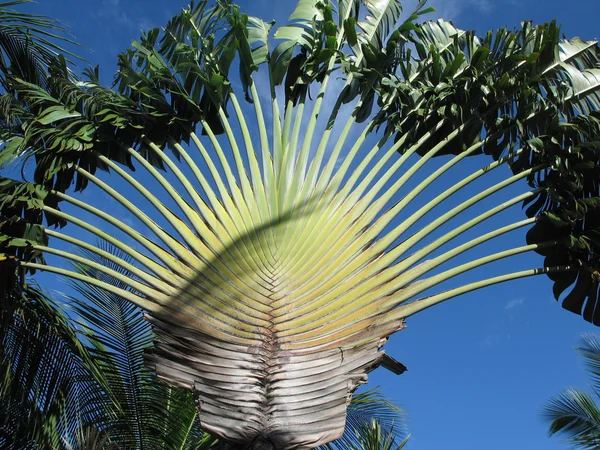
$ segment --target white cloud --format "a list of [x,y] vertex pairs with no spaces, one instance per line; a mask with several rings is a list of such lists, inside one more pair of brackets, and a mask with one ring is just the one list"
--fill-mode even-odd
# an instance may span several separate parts
[[505,310],[510,310],[516,308],[520,306],[524,303],[525,299],[524,297],[520,297],[508,301],[505,305]]

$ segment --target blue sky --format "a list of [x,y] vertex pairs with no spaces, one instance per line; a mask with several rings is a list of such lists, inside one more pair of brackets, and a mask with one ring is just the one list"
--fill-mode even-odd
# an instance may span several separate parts
[[[539,416],[540,407],[548,398],[568,385],[585,386],[585,374],[572,349],[581,333],[600,331],[576,316],[561,309],[552,298],[551,284],[546,278],[538,277],[514,282],[466,295],[415,316],[408,321],[408,328],[395,335],[386,346],[390,354],[408,366],[409,371],[397,378],[381,369],[370,375],[370,386],[380,385],[386,394],[409,411],[410,450],[457,449],[466,450],[499,449],[555,450],[567,447],[558,438],[549,439]],[[82,55],[94,64],[100,64],[105,82],[111,81],[117,54],[138,37],[140,29],[164,24],[186,2],[177,0],[40,0],[28,10],[58,18],[69,26],[76,39],[87,47]],[[600,7],[597,0],[582,0],[568,3],[551,0],[542,3],[538,0],[438,0],[429,2],[438,10],[437,15],[453,21],[457,27],[482,31],[507,25],[514,28],[522,20],[544,21],[557,18],[567,36],[591,39],[598,35],[597,20]],[[247,13],[282,22],[295,4],[291,1],[270,2],[265,0],[252,2],[242,0],[238,2]],[[530,267],[540,266],[540,260],[534,256],[527,258]],[[523,234],[510,237],[523,246]]]

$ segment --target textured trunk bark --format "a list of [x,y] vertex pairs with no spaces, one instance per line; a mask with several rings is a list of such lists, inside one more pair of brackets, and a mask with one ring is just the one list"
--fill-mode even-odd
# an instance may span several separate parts
[[379,350],[385,339],[379,339],[351,349],[332,349],[317,351],[285,351],[272,344],[251,347],[232,344],[188,329],[174,327],[150,317],[158,337],[163,339],[146,358],[149,365],[155,368],[160,378],[169,383],[193,390],[203,429],[250,450],[299,449],[310,449],[340,438],[344,431],[346,420],[346,409],[352,394],[359,385],[367,382],[367,373],[382,363],[384,353]]

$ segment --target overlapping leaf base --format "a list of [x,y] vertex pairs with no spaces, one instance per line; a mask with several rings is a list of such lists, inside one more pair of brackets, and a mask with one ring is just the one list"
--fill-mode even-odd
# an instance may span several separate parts
[[366,380],[366,373],[378,366],[384,353],[377,351],[383,342],[378,340],[350,350],[334,349],[308,354],[301,351],[287,351],[279,349],[276,343],[266,342],[260,346],[233,345],[213,337],[176,328],[154,319],[150,319],[160,334],[168,337],[165,342],[157,345],[153,353],[147,356],[147,362],[156,369],[159,377],[168,382],[194,391],[203,429],[217,434],[233,442],[246,443],[261,439],[271,441],[276,448],[312,448],[341,437],[344,430],[347,404],[353,391]]

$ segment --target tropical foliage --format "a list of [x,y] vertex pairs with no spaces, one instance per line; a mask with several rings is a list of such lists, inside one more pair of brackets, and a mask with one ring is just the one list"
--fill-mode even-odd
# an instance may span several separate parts
[[78,58],[61,44],[77,44],[73,41],[65,38],[65,29],[59,22],[47,17],[15,11],[9,7],[32,2],[30,0],[14,0],[0,3],[0,75],[0,83],[4,89],[10,90],[10,77],[14,76],[26,81],[38,84],[44,87],[47,86],[48,67],[53,60],[60,55]]
[[1,364],[0,369],[0,447],[15,449],[42,448],[61,448],[61,436],[76,433],[84,423],[92,420],[98,408],[97,388],[94,380],[97,373],[94,362],[57,306],[41,292],[32,287],[27,287],[20,296],[8,302],[3,298],[0,349]]
[[543,417],[548,424],[550,435],[561,434],[567,437],[574,449],[600,449],[600,408],[597,402],[600,391],[600,339],[597,335],[587,334],[582,337],[580,346],[575,349],[583,358],[590,375],[590,381],[593,394],[574,388],[568,389],[548,402],[543,411]]
[[[381,365],[400,373],[406,368],[380,350],[391,334],[403,328],[405,319],[438,303],[490,285],[546,273],[562,306],[598,325],[599,247],[600,55],[597,43],[562,39],[556,22],[492,31],[481,36],[441,20],[427,21],[425,1],[404,16],[399,1],[299,0],[287,24],[280,27],[246,15],[228,1],[193,3],[161,29],[151,29],[119,57],[119,69],[113,90],[100,85],[97,70],[88,70],[84,81],[73,81],[64,59],[52,62],[46,87],[15,77],[10,78],[20,102],[9,109],[17,120],[9,124],[0,159],[5,165],[30,162],[31,181],[0,179],[0,246],[17,270],[50,272],[95,286],[99,295],[116,295],[145,310],[158,341],[145,358],[160,379],[193,392],[202,428],[229,442],[259,447],[306,448],[325,444],[343,435],[347,403],[368,372]],[[542,266],[503,274],[488,268],[486,278],[466,282],[457,276],[481,266],[534,251],[545,257]],[[466,251],[527,226],[527,244],[460,262]],[[526,218],[498,227],[494,216],[516,205],[526,205]],[[463,243],[458,238],[486,222],[489,228]],[[113,255],[93,242],[98,238],[122,251]],[[95,272],[78,272],[64,267],[67,259]],[[433,199],[420,202],[430,185],[439,189]],[[467,192],[467,199],[454,206],[452,195]],[[465,213],[477,205],[483,211],[470,218]],[[506,169],[501,181],[487,174]],[[4,283],[18,294],[19,286],[7,279]],[[454,181],[440,188],[439,181],[452,176]],[[467,160],[482,162],[474,172]],[[94,262],[94,255],[104,258],[110,265]],[[469,191],[473,183],[489,184]],[[453,230],[441,228],[453,219]],[[110,284],[99,273],[121,283]]]

